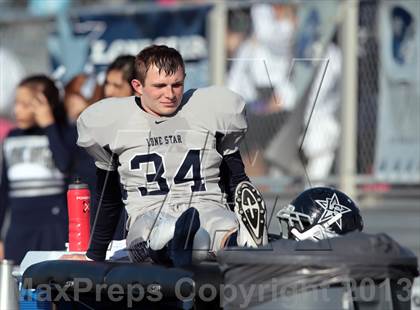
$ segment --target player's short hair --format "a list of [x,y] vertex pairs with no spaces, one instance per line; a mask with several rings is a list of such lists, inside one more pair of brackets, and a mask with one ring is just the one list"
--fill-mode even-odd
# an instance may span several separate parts
[[106,74],[113,70],[121,71],[123,75],[123,79],[129,84],[131,85],[131,79],[132,81],[135,77],[135,57],[131,55],[120,55],[109,65],[107,69]]
[[37,75],[32,75],[27,77],[19,82],[18,87],[26,87],[30,89],[35,92],[42,92],[47,99],[47,101],[50,106],[55,120],[57,124],[61,125],[66,123],[66,115],[64,107],[60,99],[60,95],[59,90],[54,81],[50,78],[42,74]]
[[152,65],[156,66],[159,70],[159,72],[164,71],[168,75],[173,75],[181,67],[185,75],[185,67],[183,59],[180,53],[176,49],[169,47],[165,45],[153,45],[143,49],[136,57],[135,64],[135,74],[137,79],[144,85],[146,75],[148,71]]

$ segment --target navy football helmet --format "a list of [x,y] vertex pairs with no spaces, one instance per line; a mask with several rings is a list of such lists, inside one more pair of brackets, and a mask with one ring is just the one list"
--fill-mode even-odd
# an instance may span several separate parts
[[304,191],[287,206],[282,209],[277,213],[277,217],[280,223],[281,234],[283,239],[308,240],[320,240],[333,237],[355,231],[362,231],[363,227],[363,221],[359,209],[350,197],[338,190],[327,187],[316,187]]

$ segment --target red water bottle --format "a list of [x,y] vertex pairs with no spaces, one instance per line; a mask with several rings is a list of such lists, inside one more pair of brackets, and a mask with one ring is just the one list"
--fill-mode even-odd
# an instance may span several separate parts
[[69,221],[69,251],[84,252],[87,250],[90,236],[90,192],[87,184],[81,183],[80,179],[76,177],[74,183],[70,184],[67,193],[67,198]]

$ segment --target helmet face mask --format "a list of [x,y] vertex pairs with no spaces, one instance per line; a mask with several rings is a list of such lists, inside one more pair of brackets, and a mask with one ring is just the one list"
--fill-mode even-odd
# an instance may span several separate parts
[[282,209],[278,212],[277,217],[279,220],[281,235],[283,239],[291,239],[292,237],[291,232],[292,228],[296,229],[300,232],[304,232],[307,228],[311,226],[313,221],[311,219],[308,215],[300,212],[296,212],[294,205],[288,205]]
[[316,241],[334,237],[353,231],[362,230],[363,224],[359,209],[353,201],[346,195],[338,190],[326,187],[318,187],[307,190],[303,192],[287,206],[281,209],[277,214],[282,238],[286,239],[303,240],[312,240]]

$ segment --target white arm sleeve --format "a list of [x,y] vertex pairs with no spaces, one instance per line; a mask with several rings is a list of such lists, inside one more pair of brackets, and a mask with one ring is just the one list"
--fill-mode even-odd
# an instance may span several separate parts
[[225,112],[221,118],[221,123],[219,123],[220,133],[223,134],[222,138],[220,142],[219,149],[222,155],[228,155],[238,151],[240,143],[245,134],[247,130],[247,122],[245,112],[245,103],[239,95],[236,94],[230,98],[233,101],[227,103]]

